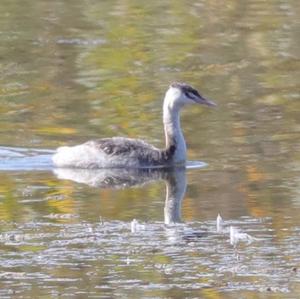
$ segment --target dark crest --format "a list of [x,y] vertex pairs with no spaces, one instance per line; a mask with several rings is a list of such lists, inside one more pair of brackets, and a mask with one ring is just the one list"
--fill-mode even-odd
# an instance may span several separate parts
[[198,91],[191,86],[185,83],[175,82],[171,84],[170,87],[172,87],[180,89],[188,98],[193,99],[195,98],[193,97],[201,98],[201,96]]

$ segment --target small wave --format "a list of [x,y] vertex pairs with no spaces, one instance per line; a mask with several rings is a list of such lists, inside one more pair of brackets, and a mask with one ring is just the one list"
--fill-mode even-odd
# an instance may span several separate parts
[[47,170],[52,169],[53,165],[51,157],[54,152],[53,150],[43,149],[26,148],[12,147],[0,147],[0,171],[17,171],[24,170],[22,171],[43,170]]
[[186,169],[192,169],[203,168],[208,166],[208,164],[202,161],[187,161],[186,164]]
[[71,38],[72,39],[65,38],[61,38],[61,39],[56,40],[57,44],[71,45],[91,46],[95,46],[102,45],[106,43],[106,40],[104,39],[89,39]]

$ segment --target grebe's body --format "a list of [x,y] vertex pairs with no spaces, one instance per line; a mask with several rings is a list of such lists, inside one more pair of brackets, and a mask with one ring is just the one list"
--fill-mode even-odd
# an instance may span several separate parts
[[186,161],[186,146],[180,125],[180,110],[184,105],[196,103],[214,106],[214,103],[202,97],[197,90],[186,84],[182,83],[172,83],[165,95],[163,109],[163,119],[166,142],[166,149],[159,149],[143,141],[143,140],[119,137],[107,138],[89,141],[83,144],[71,147],[60,147],[52,158],[55,166],[69,168],[119,168],[123,167],[130,168],[139,168],[168,167],[178,165],[184,165]]
[[71,147],[62,147],[58,148],[57,152],[53,157],[53,161],[56,166],[61,167],[90,168],[88,169],[103,168],[116,168],[120,167],[137,168],[143,168],[164,166],[172,164],[172,150],[161,150],[141,140],[121,137],[113,137],[89,141],[83,144]]

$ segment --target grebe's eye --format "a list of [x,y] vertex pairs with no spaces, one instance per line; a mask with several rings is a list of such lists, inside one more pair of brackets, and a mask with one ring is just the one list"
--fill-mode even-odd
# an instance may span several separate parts
[[197,92],[191,91],[186,91],[185,93],[186,97],[192,100],[197,100],[199,98],[199,94]]

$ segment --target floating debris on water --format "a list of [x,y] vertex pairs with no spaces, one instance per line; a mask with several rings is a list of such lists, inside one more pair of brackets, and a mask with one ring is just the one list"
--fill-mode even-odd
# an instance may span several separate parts
[[131,232],[134,233],[139,232],[137,231],[145,230],[145,225],[141,224],[135,219],[133,219],[131,223]]
[[131,232],[134,233],[138,230],[137,229],[138,221],[135,219],[133,219],[131,223]]
[[219,213],[216,220],[216,229],[218,233],[222,232],[223,230],[223,226],[224,222],[221,216],[220,215]]
[[245,242],[248,244],[252,243],[254,240],[254,238],[249,235],[250,234],[244,233],[239,232],[238,228],[231,226],[230,227],[230,244],[234,246],[235,246],[240,242]]

